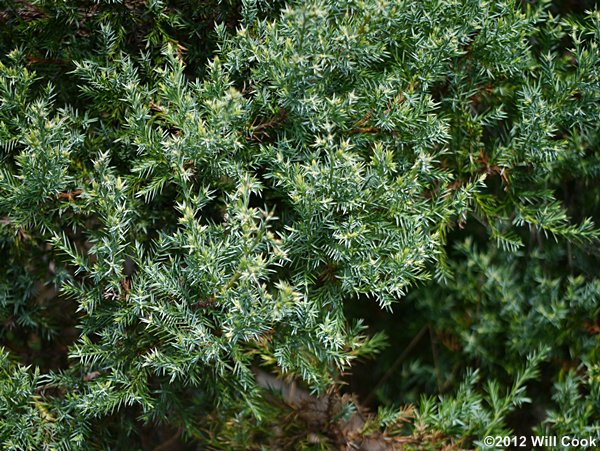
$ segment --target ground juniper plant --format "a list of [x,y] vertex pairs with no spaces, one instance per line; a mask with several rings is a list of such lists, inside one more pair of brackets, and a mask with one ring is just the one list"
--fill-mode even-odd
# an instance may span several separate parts
[[600,443],[600,13],[591,2],[532,0],[317,0],[268,2],[264,0],[0,0],[0,448],[8,450],[365,449],[438,449],[569,448],[566,439]]

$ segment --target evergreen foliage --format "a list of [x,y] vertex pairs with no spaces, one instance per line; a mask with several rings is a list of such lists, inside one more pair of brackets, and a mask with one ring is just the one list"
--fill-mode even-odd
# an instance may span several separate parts
[[574,11],[561,2],[501,0],[311,0],[300,2],[147,0],[0,0],[0,448],[5,449],[152,449],[156,446],[228,449],[392,449],[485,448],[483,437],[518,433],[598,437],[600,412],[599,343],[600,134],[600,10]]

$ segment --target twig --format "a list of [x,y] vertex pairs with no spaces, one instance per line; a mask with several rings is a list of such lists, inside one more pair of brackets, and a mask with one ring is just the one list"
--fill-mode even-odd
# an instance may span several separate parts
[[437,348],[435,342],[436,340],[431,326],[429,323],[428,328],[429,330],[433,361],[435,369],[436,379],[437,379],[438,391],[441,391],[442,383],[442,379],[439,367],[439,362]]
[[153,451],[159,451],[172,449],[172,445],[174,445],[182,434],[182,430],[180,427],[176,433],[164,442],[154,448]]
[[387,381],[398,367],[400,366],[409,354],[418,343],[427,331],[429,326],[425,325],[417,334],[411,341],[408,345],[392,365],[374,387],[369,394],[365,400],[363,404],[368,404],[373,397],[377,389]]

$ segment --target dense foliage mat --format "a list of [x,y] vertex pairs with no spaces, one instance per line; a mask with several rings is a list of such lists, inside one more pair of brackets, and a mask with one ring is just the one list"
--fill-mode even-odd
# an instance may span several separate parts
[[0,0],[0,449],[418,449],[485,448],[484,436],[532,435],[598,437],[600,412],[600,228],[600,12],[584,2],[449,0],[315,0],[283,2],[218,0]]

